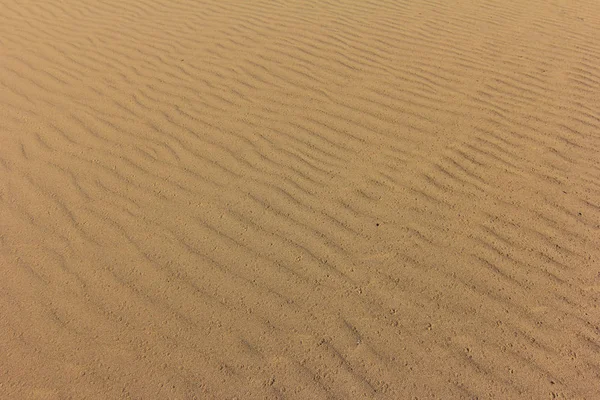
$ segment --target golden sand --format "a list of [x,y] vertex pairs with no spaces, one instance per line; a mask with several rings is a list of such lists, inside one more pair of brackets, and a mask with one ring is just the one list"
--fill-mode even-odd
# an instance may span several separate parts
[[334,1],[250,0],[0,0],[0,399],[474,399],[598,399],[600,387],[600,2],[593,0],[346,0]]

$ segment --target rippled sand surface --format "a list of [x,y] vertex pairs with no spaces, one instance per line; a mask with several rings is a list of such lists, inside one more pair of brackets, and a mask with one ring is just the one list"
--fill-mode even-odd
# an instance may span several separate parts
[[256,0],[0,0],[0,399],[396,399],[597,399],[600,392],[600,7],[599,1],[435,0]]

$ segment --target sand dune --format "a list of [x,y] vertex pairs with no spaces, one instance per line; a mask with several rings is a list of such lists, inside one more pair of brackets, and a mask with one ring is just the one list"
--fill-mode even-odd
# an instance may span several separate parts
[[0,0],[0,399],[263,399],[406,399],[410,398],[593,399],[600,397],[600,8],[598,1],[435,0],[247,1],[233,0]]

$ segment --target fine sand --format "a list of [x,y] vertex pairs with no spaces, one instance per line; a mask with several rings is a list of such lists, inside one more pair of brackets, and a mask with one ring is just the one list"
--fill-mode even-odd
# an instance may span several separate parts
[[600,2],[593,0],[0,0],[0,399],[596,399],[600,396]]

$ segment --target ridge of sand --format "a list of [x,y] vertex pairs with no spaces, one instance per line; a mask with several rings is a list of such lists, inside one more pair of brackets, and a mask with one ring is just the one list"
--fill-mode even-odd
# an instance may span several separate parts
[[385,399],[417,398],[598,398],[600,379],[600,3],[590,0],[332,1],[0,0],[0,399],[212,398]]

